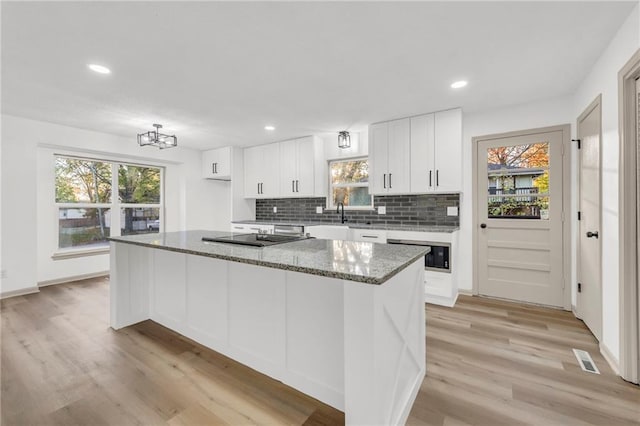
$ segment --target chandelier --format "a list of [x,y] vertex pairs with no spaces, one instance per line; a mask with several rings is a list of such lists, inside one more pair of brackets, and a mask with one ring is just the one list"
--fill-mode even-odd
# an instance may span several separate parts
[[162,124],[152,124],[157,129],[149,132],[143,133],[137,135],[138,143],[141,146],[151,145],[159,148],[160,149],[175,147],[177,146],[177,139],[175,135],[166,135],[159,132],[162,127]]

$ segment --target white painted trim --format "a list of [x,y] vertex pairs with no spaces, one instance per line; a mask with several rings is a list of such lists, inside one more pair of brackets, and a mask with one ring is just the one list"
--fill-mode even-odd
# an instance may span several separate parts
[[611,352],[602,341],[599,345],[600,352],[603,356],[616,375],[620,375],[620,371],[619,364],[615,357],[613,356]]
[[459,295],[472,296],[474,295],[473,290],[462,289],[458,289],[458,293]]
[[62,260],[83,257],[88,256],[109,254],[109,245],[105,245],[104,247],[89,249],[78,250],[60,251],[54,253],[51,257],[54,260]]
[[637,147],[635,121],[635,79],[640,77],[640,49],[638,49],[620,71],[618,75],[619,147],[619,308],[620,374],[622,378],[633,383],[640,383],[640,333],[638,319],[640,312],[640,286],[638,278],[639,274],[637,262],[638,239],[637,218],[637,182],[636,163]]
[[[104,277],[109,275],[109,271],[99,271],[101,272],[90,273],[61,278],[49,280],[38,282],[38,287],[43,287],[65,283],[100,277]],[[106,253],[110,253],[108,247]]]
[[0,300],[12,297],[20,296],[37,293],[40,291],[38,287],[34,286],[35,287],[29,287],[21,289],[4,292],[0,293]]

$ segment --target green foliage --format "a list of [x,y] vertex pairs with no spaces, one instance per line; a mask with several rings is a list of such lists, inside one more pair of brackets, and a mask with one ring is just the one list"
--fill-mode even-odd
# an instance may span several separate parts
[[119,196],[122,203],[160,203],[160,169],[125,165],[120,165],[118,171],[118,176]]
[[109,203],[111,198],[111,165],[107,163],[61,157],[57,157],[55,165],[56,201],[62,203],[69,202]]

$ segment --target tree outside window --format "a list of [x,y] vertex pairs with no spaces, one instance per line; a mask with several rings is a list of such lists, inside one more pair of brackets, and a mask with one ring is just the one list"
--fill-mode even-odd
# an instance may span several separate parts
[[[108,245],[106,238],[112,235],[124,235],[140,233],[159,232],[160,224],[162,175],[160,168],[115,163],[96,160],[55,156],[55,201],[58,208],[58,248],[88,248]],[[115,194],[113,188],[118,188]]]
[[355,209],[360,208],[373,208],[373,198],[369,193],[368,189],[369,185],[368,162],[366,158],[360,158],[358,159],[342,160],[330,162],[329,170],[330,172],[330,187],[329,208],[334,207],[341,203],[347,208]]

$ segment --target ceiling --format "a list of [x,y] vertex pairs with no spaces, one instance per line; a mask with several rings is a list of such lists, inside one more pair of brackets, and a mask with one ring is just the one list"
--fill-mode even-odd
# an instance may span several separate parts
[[[231,145],[248,146],[300,136],[344,130],[359,131],[374,122],[459,106],[470,112],[569,94],[575,90],[638,1],[620,2],[412,2],[15,2],[2,1],[2,113],[131,137],[151,129],[151,123],[163,123],[167,132],[176,132],[180,145],[200,149]],[[102,64],[113,70],[109,76],[88,71],[88,63]],[[470,81],[468,87],[454,91],[449,85],[460,78]],[[275,125],[276,131],[264,131],[267,124]]]

